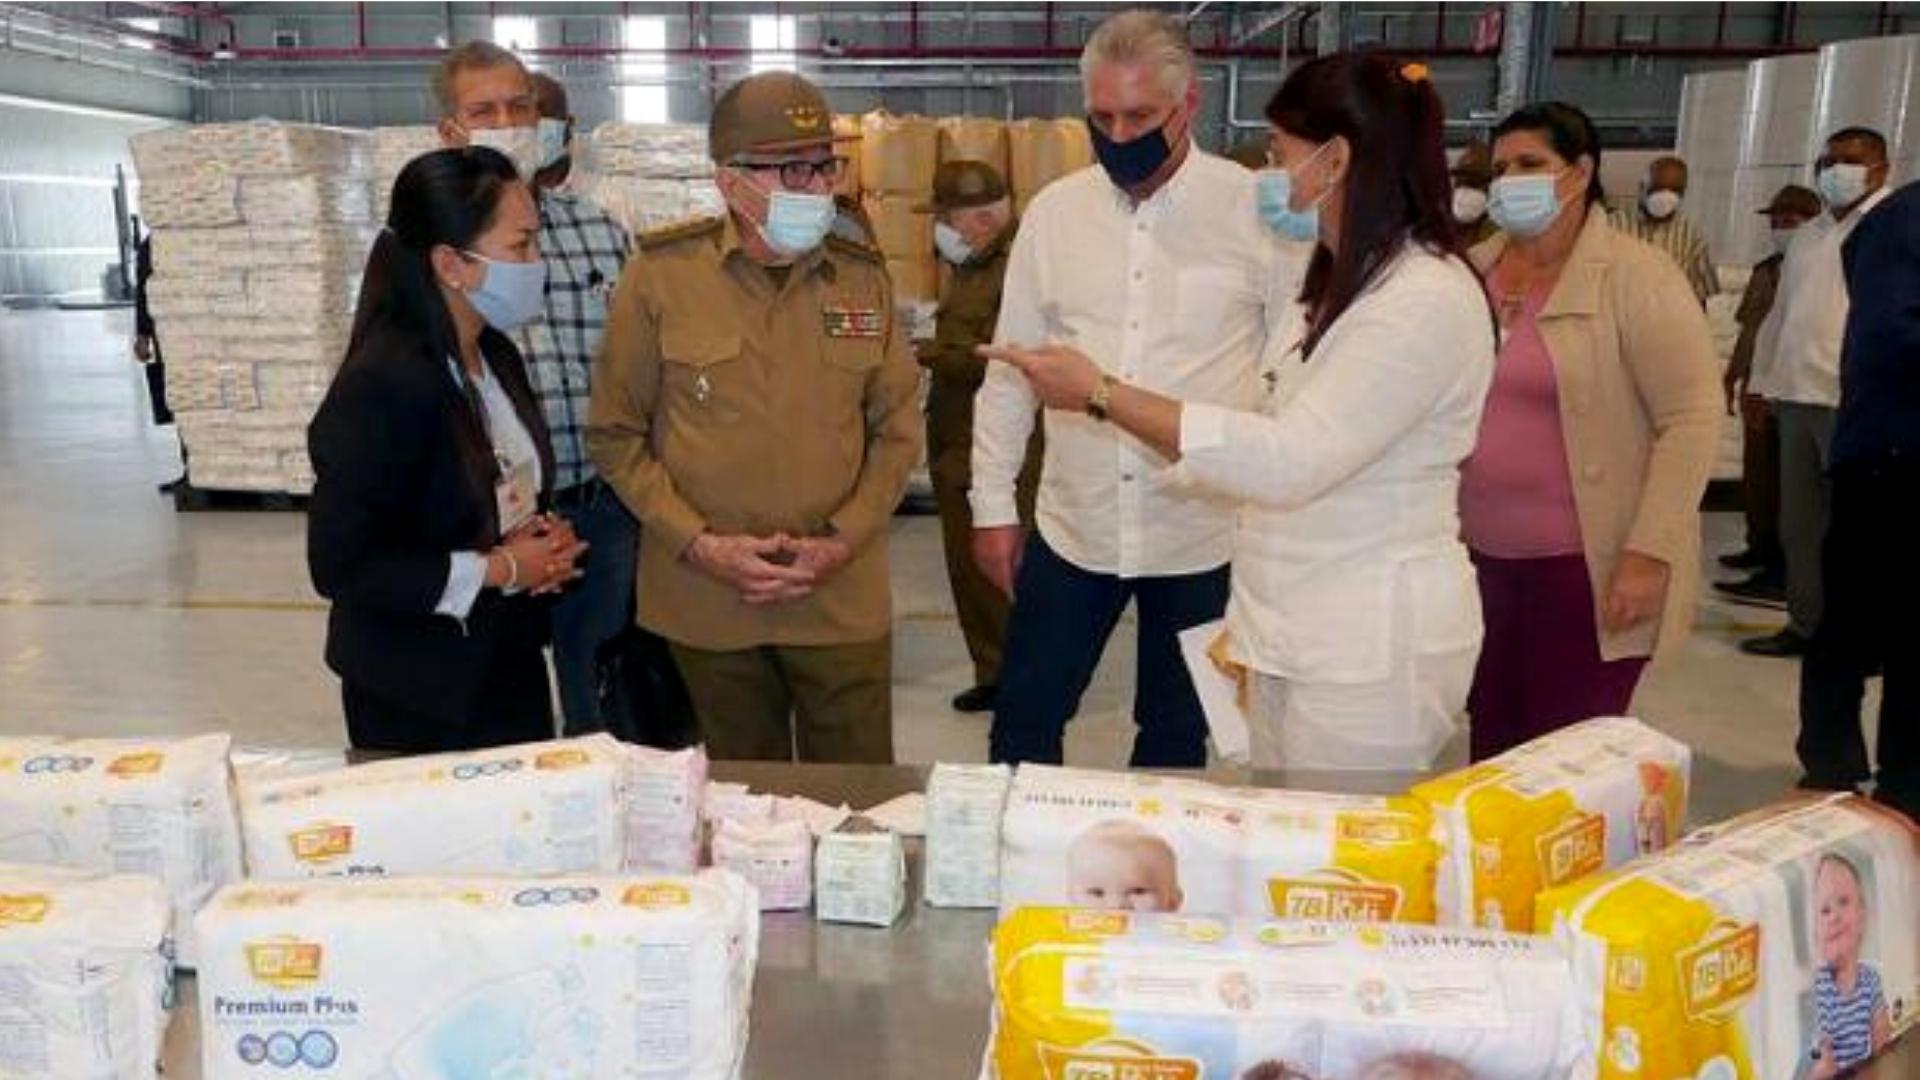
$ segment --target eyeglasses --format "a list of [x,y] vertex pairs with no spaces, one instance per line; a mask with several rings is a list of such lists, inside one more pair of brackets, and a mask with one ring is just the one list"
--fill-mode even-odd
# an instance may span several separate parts
[[849,163],[846,157],[836,156],[823,160],[791,160],[779,162],[765,162],[733,161],[732,167],[763,173],[777,170],[783,186],[794,191],[809,186],[816,176],[830,185],[838,184]]

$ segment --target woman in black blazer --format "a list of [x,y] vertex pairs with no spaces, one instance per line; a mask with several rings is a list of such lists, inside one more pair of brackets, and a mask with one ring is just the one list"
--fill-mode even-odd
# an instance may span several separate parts
[[433,152],[410,163],[396,180],[388,222],[369,258],[348,354],[308,432],[317,479],[309,511],[308,559],[316,590],[333,602],[325,659],[342,680],[349,739],[355,748],[417,752],[488,747],[552,737],[552,710],[543,649],[550,624],[543,600],[579,576],[576,564],[585,549],[565,523],[543,513],[555,472],[545,425],[520,356],[504,333],[535,317],[543,306],[544,270],[535,244],[540,220],[530,193],[507,158],[483,147]]

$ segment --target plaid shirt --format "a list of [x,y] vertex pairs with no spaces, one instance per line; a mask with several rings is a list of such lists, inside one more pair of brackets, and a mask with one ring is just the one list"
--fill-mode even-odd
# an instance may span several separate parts
[[1692,221],[1678,212],[1663,220],[1650,219],[1636,207],[1612,212],[1612,220],[1616,229],[1651,245],[1665,253],[1685,275],[1702,306],[1721,290],[1717,274],[1704,237]]
[[547,191],[540,196],[540,251],[548,270],[544,316],[512,335],[524,358],[531,382],[540,400],[551,437],[556,468],[555,489],[571,488],[596,476],[585,442],[591,370],[607,320],[608,303],[630,249],[627,234],[598,208],[581,196]]

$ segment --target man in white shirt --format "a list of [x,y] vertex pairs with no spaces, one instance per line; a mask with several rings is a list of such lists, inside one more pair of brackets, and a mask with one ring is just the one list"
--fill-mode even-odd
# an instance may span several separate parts
[[[1188,401],[1252,410],[1260,400],[1259,357],[1298,268],[1256,216],[1254,174],[1194,147],[1189,136],[1200,98],[1192,51],[1180,22],[1157,11],[1133,10],[1114,15],[1089,38],[1081,63],[1090,130],[1099,164],[1058,180],[1034,198],[1012,252],[995,339],[999,345],[1073,345],[1113,377]],[[991,737],[991,758],[998,762],[1061,762],[1063,733],[1129,600],[1138,603],[1139,642],[1133,765],[1156,767],[1205,765],[1207,725],[1178,649],[1178,632],[1221,617],[1226,603],[1234,502],[1181,483],[1171,467],[1146,445],[1102,422],[1099,394],[1087,415],[1049,411],[1035,536],[1022,535],[1014,489],[1038,403],[1019,371],[996,363],[977,399],[973,456],[974,554],[986,577],[1014,599]]]
[[1823,609],[1820,552],[1827,516],[1832,435],[1839,398],[1839,364],[1849,305],[1841,248],[1859,222],[1885,198],[1889,167],[1884,136],[1868,128],[1846,128],[1831,136],[1816,166],[1816,185],[1829,211],[1798,229],[1785,257],[1775,304],[1759,333],[1749,390],[1765,399],[1777,420],[1780,443],[1780,533],[1785,556],[1789,625],[1779,633],[1742,642],[1741,650],[1757,656],[1786,657],[1803,655]]

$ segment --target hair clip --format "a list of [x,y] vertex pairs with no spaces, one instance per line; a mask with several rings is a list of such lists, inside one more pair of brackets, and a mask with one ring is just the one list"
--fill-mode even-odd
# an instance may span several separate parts
[[1428,81],[1430,77],[1430,69],[1423,63],[1411,62],[1402,66],[1399,71],[1400,76],[1409,83],[1416,83]]

